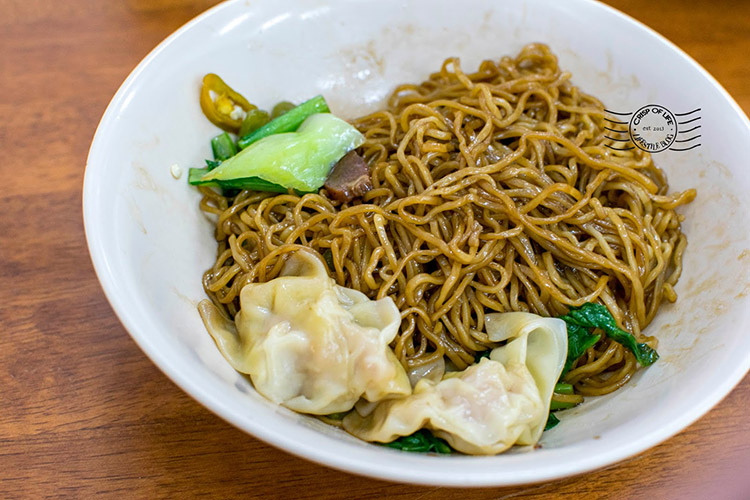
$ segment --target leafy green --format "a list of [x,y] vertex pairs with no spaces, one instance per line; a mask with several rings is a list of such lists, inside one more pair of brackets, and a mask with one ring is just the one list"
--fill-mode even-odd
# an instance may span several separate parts
[[330,248],[325,250],[322,256],[330,272],[332,273],[336,270],[335,269],[332,250]]
[[[221,160],[213,160],[207,159],[205,160],[206,164],[205,172],[212,170],[217,167],[221,164]],[[198,170],[202,170],[200,169],[195,169]]]
[[[189,168],[188,181],[190,185],[200,185],[218,187],[225,189],[245,189],[259,191],[265,191],[283,193],[287,193],[289,190],[281,186],[264,180],[258,177],[250,177],[222,180],[217,179],[207,180],[201,179],[210,171],[209,167],[201,169],[193,168]],[[207,163],[212,160],[206,160]]]
[[479,363],[480,362],[482,358],[489,358],[491,353],[491,350],[483,350],[485,351],[480,351],[475,354],[475,363]]
[[[313,192],[322,187],[331,169],[344,155],[364,142],[364,136],[352,125],[328,113],[318,113],[312,115],[301,124],[295,132],[278,133],[265,137],[249,146],[230,158],[223,161],[219,167],[208,172],[202,177],[202,181],[221,181],[260,178],[269,184],[295,189],[301,192]],[[234,187],[257,190],[265,190],[243,181]],[[277,119],[281,119],[293,113],[293,109]]]
[[342,412],[334,413],[326,415],[326,417],[332,420],[343,420],[343,418],[349,413],[347,410],[346,412]]
[[568,372],[577,359],[583,355],[585,351],[596,344],[600,340],[601,336],[593,333],[584,327],[568,322],[565,316],[560,318],[566,321],[568,340],[568,351],[566,361],[561,376]]
[[444,454],[450,454],[452,450],[450,446],[443,440],[434,436],[429,430],[421,429],[408,436],[403,436],[389,443],[385,443],[382,445],[408,452],[434,452]]
[[[591,342],[594,336],[591,329],[597,328],[605,332],[608,337],[631,350],[641,366],[648,366],[655,362],[659,357],[658,353],[645,343],[638,343],[633,335],[618,328],[614,318],[605,306],[595,303],[586,303],[579,307],[571,307],[568,313],[560,318],[566,322],[568,328],[569,346],[565,372],[568,370],[577,357],[571,361],[571,356],[580,351],[579,357],[589,347],[595,344],[598,340]],[[571,351],[571,342],[576,341],[575,352]],[[583,345],[588,345],[588,347],[581,349]]]
[[544,428],[544,431],[551,429],[560,423],[560,421],[553,413],[549,413],[548,419]]
[[188,179],[189,184],[194,185],[204,185],[217,187],[221,187],[224,196],[229,197],[234,197],[241,189],[234,187],[230,187],[230,183],[222,184],[224,183],[203,181],[200,179],[208,172],[216,168],[221,164],[221,160],[214,160],[206,159],[205,161],[207,166],[201,169],[193,168],[189,168]]

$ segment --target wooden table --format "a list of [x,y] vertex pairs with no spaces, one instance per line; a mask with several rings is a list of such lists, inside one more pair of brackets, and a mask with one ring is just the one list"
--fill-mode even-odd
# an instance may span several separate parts
[[[502,498],[634,498],[640,494],[656,498],[750,498],[750,420],[745,409],[750,395],[750,378],[746,378],[725,400],[701,420],[672,439],[624,463],[575,478],[522,488],[462,490],[393,484],[349,475],[288,455],[241,432],[209,412],[171,383],[137,348],[111,310],[94,275],[84,239],[81,211],[81,188],[87,151],[98,121],[119,84],[146,53],[179,26],[215,2],[207,0],[0,0],[0,167],[4,187],[0,192],[0,391],[0,498],[89,497],[96,495],[148,498],[208,495],[225,498]],[[612,4],[667,36],[705,66],[724,85],[747,113],[750,109],[750,5],[720,0],[699,2],[619,0]]]

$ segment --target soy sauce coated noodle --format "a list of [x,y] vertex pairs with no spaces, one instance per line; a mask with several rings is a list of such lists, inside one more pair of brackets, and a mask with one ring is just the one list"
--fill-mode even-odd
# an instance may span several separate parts
[[[372,298],[393,297],[402,314],[402,325],[393,347],[404,366],[413,367],[446,355],[459,369],[472,363],[476,352],[492,346],[482,328],[486,312],[529,311],[548,317],[566,313],[568,307],[598,300],[607,306],[620,324],[642,341],[657,343],[640,332],[650,323],[663,300],[673,301],[686,242],[675,208],[694,199],[695,190],[669,194],[665,176],[642,150],[614,151],[606,148],[604,107],[598,100],[579,91],[545,45],[534,44],[524,47],[517,57],[483,62],[476,73],[464,74],[457,59],[447,59],[440,70],[420,85],[401,85],[393,92],[386,109],[353,121],[367,139],[361,150],[370,165],[374,189],[350,204],[340,204],[321,193],[303,195],[242,192],[229,199],[203,187],[202,210],[219,216],[215,234],[219,244],[217,262],[204,275],[204,288],[214,303],[231,318],[238,312],[238,293],[246,283],[267,281],[278,275],[286,257],[301,247],[313,248],[332,265],[331,274],[338,284],[362,291]],[[637,367],[633,354],[606,337],[584,355],[566,377],[584,395],[606,394],[625,384]]]

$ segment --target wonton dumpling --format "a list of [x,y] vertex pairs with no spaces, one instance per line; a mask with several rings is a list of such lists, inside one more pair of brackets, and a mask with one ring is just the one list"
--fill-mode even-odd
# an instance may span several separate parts
[[418,382],[412,395],[383,401],[365,417],[355,410],[344,418],[343,425],[348,432],[367,441],[389,442],[400,436],[409,435],[423,427],[449,442],[456,450],[471,454],[497,454],[515,444],[532,444],[537,441],[547,420],[551,391],[562,370],[567,351],[567,336],[564,322],[525,313],[508,313],[515,315],[501,321],[494,317],[487,322],[491,338],[505,335],[504,339],[514,339],[504,346],[493,350],[490,359],[485,359],[461,372],[447,373],[439,383],[425,379]]
[[523,363],[531,374],[544,404],[543,418],[536,426],[529,429],[529,433],[522,435],[517,444],[533,444],[537,442],[545,426],[554,387],[560,376],[567,357],[567,327],[562,319],[543,317],[526,312],[490,313],[485,318],[486,330],[490,340],[497,341],[513,339],[503,346],[493,349],[489,358],[507,365],[514,362]]
[[393,340],[401,323],[399,311],[390,298],[373,301],[360,292],[339,286],[328,276],[322,262],[309,252],[298,251],[287,262],[281,276],[266,283],[245,285],[240,294],[240,309],[234,324],[224,319],[210,302],[204,300],[199,308],[208,329],[222,353],[237,371],[249,374],[256,390],[269,399],[298,412],[322,415],[350,410],[360,397],[374,402],[389,397],[411,394],[411,388],[405,371],[388,345]]
[[468,454],[496,454],[510,447],[530,426],[535,425],[544,407],[529,372],[522,369],[506,369],[501,363],[484,358],[478,363],[461,372],[450,372],[438,384],[425,378],[417,384],[411,396],[383,401],[368,416],[363,417],[356,411],[350,413],[343,420],[343,428],[355,436],[368,441],[389,442],[400,436],[409,435],[423,427],[430,429],[438,436],[447,440],[453,448]]

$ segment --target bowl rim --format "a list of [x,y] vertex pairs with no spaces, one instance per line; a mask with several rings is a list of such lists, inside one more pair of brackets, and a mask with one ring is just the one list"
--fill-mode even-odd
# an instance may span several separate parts
[[[695,422],[725,398],[742,380],[750,369],[750,351],[744,358],[715,389],[667,425],[655,429],[614,449],[546,470],[537,470],[532,474],[520,474],[516,471],[512,477],[487,473],[420,476],[397,464],[366,462],[367,451],[356,461],[345,455],[337,455],[333,450],[315,449],[284,434],[269,430],[266,426],[241,418],[226,407],[220,398],[196,384],[147,341],[147,334],[128,312],[127,303],[120,294],[110,263],[110,258],[105,254],[92,206],[98,195],[96,161],[102,154],[102,138],[108,128],[112,126],[117,111],[141,74],[149,68],[155,59],[185,33],[226,9],[231,9],[245,0],[227,0],[204,11],[173,32],[146,55],[129,74],[120,86],[106,108],[95,132],[86,162],[82,195],[82,206],[85,236],[95,272],[110,305],[127,332],[148,358],[173,382],[187,394],[213,413],[252,436],[296,456],[343,471],[382,480],[437,486],[465,487],[512,486],[544,482],[594,471],[632,457],[669,439]],[[633,28],[665,45],[707,79],[739,116],[745,127],[750,131],[750,120],[733,98],[713,76],[691,57],[667,38],[639,21],[613,7],[595,0],[576,0],[576,2],[600,9],[630,24]],[[459,460],[482,459],[474,457],[460,457]],[[455,457],[440,457],[440,460],[456,460]],[[428,457],[415,457],[416,462]]]

